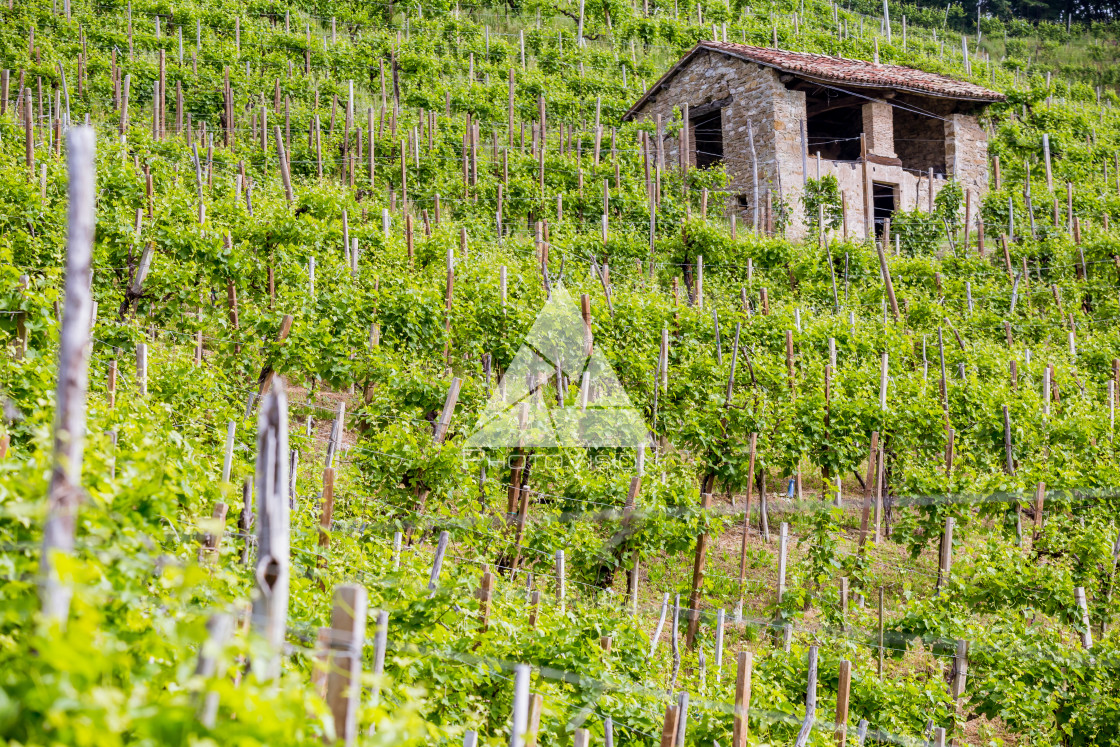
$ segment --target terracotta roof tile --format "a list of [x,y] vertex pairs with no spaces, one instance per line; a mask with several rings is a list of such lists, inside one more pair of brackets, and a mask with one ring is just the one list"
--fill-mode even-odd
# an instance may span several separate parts
[[879,64],[866,61],[731,43],[701,41],[656,83],[635,105],[626,116],[631,116],[655,90],[676,74],[692,56],[704,49],[726,54],[820,82],[857,87],[883,88],[906,91],[933,96],[984,102],[1000,101],[1006,99],[1004,95],[972,83],[903,66]]

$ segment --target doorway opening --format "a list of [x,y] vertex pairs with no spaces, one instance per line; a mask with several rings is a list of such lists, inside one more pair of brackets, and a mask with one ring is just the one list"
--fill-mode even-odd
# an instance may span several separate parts
[[873,182],[873,208],[874,228],[876,237],[881,237],[883,233],[884,221],[891,219],[896,208],[896,197],[897,185]]
[[697,168],[704,168],[722,162],[724,158],[721,108],[716,108],[710,112],[692,119],[692,125],[695,140],[696,164]]

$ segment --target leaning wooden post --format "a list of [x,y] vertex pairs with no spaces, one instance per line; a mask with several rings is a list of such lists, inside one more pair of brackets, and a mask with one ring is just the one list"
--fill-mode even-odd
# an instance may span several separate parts
[[334,593],[329,644],[330,648],[327,685],[327,701],[334,720],[335,739],[347,745],[355,744],[358,734],[356,723],[362,691],[361,684],[362,657],[367,613],[367,593],[363,585],[349,584],[337,588]]
[[[686,633],[686,644],[689,648],[693,647],[700,623],[700,609],[701,593],[704,577],[704,568],[709,537],[709,533],[705,531],[697,537],[694,561],[694,572],[689,604],[689,621]],[[711,506],[712,497],[711,493],[703,493],[701,507],[703,521],[707,520],[707,512]]]
[[274,135],[282,179],[286,197],[289,207],[294,201],[294,197],[289,168],[281,127],[277,124],[274,128]]
[[887,262],[882,242],[875,242],[879,260],[883,283],[891,305],[892,314],[897,323],[900,319],[900,313],[892,282],[889,268]]
[[257,455],[255,483],[258,509],[257,526],[258,554],[255,572],[256,586],[253,603],[253,618],[255,626],[271,648],[273,654],[265,663],[260,674],[266,680],[280,676],[281,652],[286,630],[289,588],[290,522],[288,492],[288,425],[286,388],[282,380],[277,380],[268,394],[263,398],[258,418]]
[[69,198],[64,310],[60,335],[56,410],[54,422],[54,453],[40,565],[41,585],[40,591],[43,614],[49,620],[64,626],[68,614],[72,591],[55,574],[54,559],[55,554],[68,554],[73,550],[77,510],[81,499],[80,481],[84,446],[92,297],[90,288],[95,206],[95,135],[91,126],[72,127],[67,134],[68,190]]
[[818,647],[814,645],[809,648],[809,662],[805,703],[806,707],[805,715],[794,747],[803,747],[807,744],[814,725],[816,706],[817,665]]
[[445,530],[440,533],[435,554],[428,584],[429,596],[434,596],[438,587],[441,570],[443,561],[449,541],[449,533]]
[[[258,378],[258,392],[257,396],[262,396],[269,388],[274,377],[275,372],[271,365],[266,365],[262,370]],[[291,330],[294,320],[293,315],[287,314],[282,318],[280,329],[277,336],[276,341],[278,345],[283,343],[286,339]]]
[[750,652],[742,651],[737,654],[737,673],[736,680],[732,747],[746,747],[749,728],[749,714],[751,694],[751,685],[753,657]]

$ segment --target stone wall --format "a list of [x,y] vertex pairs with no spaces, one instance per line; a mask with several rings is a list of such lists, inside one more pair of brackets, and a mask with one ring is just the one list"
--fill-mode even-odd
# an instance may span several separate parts
[[[680,124],[680,109],[687,103],[692,110],[709,103],[731,98],[722,111],[724,161],[731,180],[730,190],[733,194],[746,196],[746,208],[740,208],[741,221],[752,218],[753,180],[752,159],[748,133],[748,121],[752,127],[758,167],[759,211],[761,221],[766,192],[770,189],[777,193],[780,180],[784,192],[801,185],[799,120],[790,118],[790,99],[800,99],[800,111],[804,113],[804,95],[786,90],[774,70],[725,55],[702,51],[664,87],[651,96],[637,117],[644,121],[652,121],[659,113],[666,133],[663,144],[665,155],[664,171],[679,169],[678,136],[666,134],[669,129],[676,131]],[[695,139],[690,136],[689,151],[691,162],[695,163]],[[796,165],[796,173],[788,169]],[[779,162],[783,167],[779,174]]]
[[895,148],[894,118],[893,113],[894,107],[886,101],[877,100],[863,104],[863,128],[868,152],[876,155],[891,158],[896,157]]
[[987,192],[988,184],[988,164],[987,135],[975,115],[961,114],[951,114],[945,123],[946,151],[946,163],[949,174],[959,182],[964,190],[970,190],[975,194],[981,196]]

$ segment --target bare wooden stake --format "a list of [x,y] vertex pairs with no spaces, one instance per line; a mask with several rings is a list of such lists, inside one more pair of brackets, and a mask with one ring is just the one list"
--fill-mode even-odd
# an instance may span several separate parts
[[[208,531],[203,535],[202,545],[199,551],[199,562],[205,564],[216,558],[219,552],[224,529],[216,532]],[[211,519],[215,524],[224,527],[227,514],[227,505],[222,502],[217,502],[214,507]]]
[[276,125],[274,129],[274,135],[281,173],[285,193],[289,207],[294,201],[294,195],[292,187],[289,164],[287,158],[283,137],[280,126]]
[[951,683],[951,693],[954,699],[959,699],[964,695],[967,679],[968,653],[969,641],[957,639],[956,650],[953,660],[953,666],[950,679]]
[[1074,589],[1076,603],[1081,615],[1081,624],[1080,637],[1082,648],[1089,651],[1093,646],[1092,632],[1087,604],[1086,595],[1084,587],[1079,586]]
[[334,593],[329,644],[330,650],[327,683],[327,702],[333,716],[335,739],[347,745],[355,744],[358,736],[357,717],[362,695],[361,674],[367,610],[367,592],[363,586],[355,584],[339,586]]
[[491,601],[492,597],[493,576],[487,567],[483,573],[478,594],[479,598],[479,612],[480,628],[481,632],[486,632],[488,628]]
[[82,494],[80,488],[86,425],[86,402],[88,387],[88,365],[92,296],[90,287],[92,270],[91,264],[95,210],[95,135],[91,126],[72,127],[67,134],[68,191],[69,195],[65,299],[59,343],[58,378],[54,424],[54,452],[40,564],[42,611],[47,619],[64,628],[69,612],[71,590],[58,575],[54,565],[55,555],[68,555],[74,548],[76,517]]
[[330,535],[332,523],[334,503],[334,493],[335,471],[329,467],[323,470],[323,481],[319,537],[318,544],[320,551],[318,566],[321,570],[326,567],[327,559],[330,543]]
[[847,660],[841,660],[839,667],[839,674],[835,723],[835,734],[838,747],[845,747],[847,735],[847,731],[851,677],[851,662]]
[[[689,620],[686,635],[686,645],[691,649],[694,645],[700,622],[700,604],[709,534],[705,532],[697,537],[694,565],[693,581],[689,603]],[[705,514],[711,508],[712,493],[704,493],[701,497],[701,512]]]
[[[208,640],[202,644],[195,670],[195,675],[204,679],[220,677],[224,674],[221,653],[233,632],[234,626],[234,618],[232,614],[221,613],[210,616],[207,623]],[[214,728],[219,701],[217,692],[210,691],[204,695],[198,709],[198,719],[205,728]]]
[[737,672],[735,690],[735,697],[732,747],[746,747],[749,728],[749,719],[753,657],[750,652],[742,651],[737,654]]
[[261,676],[267,680],[279,677],[283,642],[286,633],[289,589],[290,509],[288,497],[288,423],[286,388],[280,379],[262,400],[258,420],[256,477],[255,482],[259,512],[257,524],[258,557],[254,576],[257,585],[253,605],[253,618],[256,628],[270,647],[272,654],[263,664]]
[[795,743],[795,747],[803,747],[807,744],[814,725],[816,708],[817,668],[818,647],[814,645],[809,648],[808,658],[809,662],[805,703],[806,707],[804,718]]
[[679,718],[679,705],[671,704],[666,707],[663,725],[660,747],[676,747],[676,737]]

